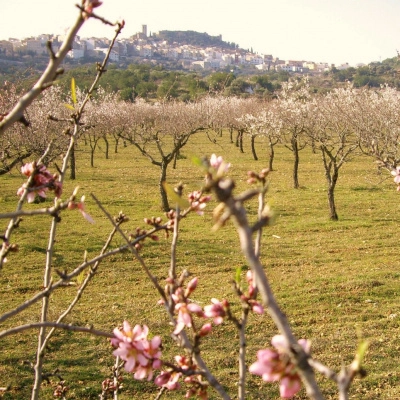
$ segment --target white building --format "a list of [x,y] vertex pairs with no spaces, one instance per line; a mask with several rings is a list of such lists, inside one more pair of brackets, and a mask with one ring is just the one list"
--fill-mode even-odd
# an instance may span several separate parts
[[71,49],[67,54],[68,57],[74,59],[79,59],[84,57],[85,55],[85,50],[83,49]]

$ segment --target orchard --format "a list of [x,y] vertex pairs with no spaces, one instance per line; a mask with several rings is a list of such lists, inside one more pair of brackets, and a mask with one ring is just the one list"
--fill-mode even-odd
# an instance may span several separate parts
[[[49,65],[34,86],[27,93],[19,93],[15,85],[4,81],[0,93],[1,219],[0,280],[1,284],[0,337],[3,350],[0,362],[0,397],[7,399],[72,398],[99,399],[158,398],[242,399],[270,398],[325,399],[392,399],[400,396],[397,359],[399,347],[398,322],[397,200],[396,185],[400,187],[398,143],[400,130],[399,91],[385,85],[378,89],[356,88],[348,84],[324,94],[312,94],[307,79],[288,81],[272,99],[224,97],[210,92],[187,104],[163,98],[154,103],[138,98],[134,102],[122,101],[117,93],[109,93],[100,86],[112,46],[124,26],[123,21],[114,24],[99,16],[101,1],[83,0],[77,11],[77,18],[58,53],[54,53],[49,42]],[[115,35],[87,93],[73,79],[67,92],[56,83],[62,71],[60,66],[81,26],[89,21],[109,25]]]

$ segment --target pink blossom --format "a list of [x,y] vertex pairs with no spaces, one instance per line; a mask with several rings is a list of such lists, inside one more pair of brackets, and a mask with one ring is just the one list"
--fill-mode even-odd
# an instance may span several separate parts
[[[262,376],[262,379],[269,382],[280,381],[280,393],[281,397],[286,398],[292,397],[301,389],[301,381],[295,366],[290,360],[287,354],[289,343],[283,335],[276,335],[272,338],[271,342],[276,349],[265,349],[257,351],[257,361],[250,366],[249,369],[250,373]],[[298,342],[306,352],[309,352],[310,346],[309,341],[301,338]]]
[[241,299],[251,307],[252,311],[258,314],[262,314],[264,313],[264,309],[261,303],[256,300],[255,299],[257,295],[257,291],[254,282],[253,278],[253,274],[251,270],[248,270],[246,274],[246,279],[248,283],[248,295],[242,294]]
[[206,203],[210,201],[211,200],[211,196],[202,196],[202,192],[200,191],[194,191],[188,194],[188,199],[192,210],[197,212],[197,214],[202,215],[205,213],[203,211],[206,206]]
[[82,196],[81,199],[82,200],[78,203],[74,202],[69,202],[68,207],[69,210],[77,209],[81,212],[82,216],[89,222],[93,224],[95,222],[91,216],[85,212],[85,207],[84,203],[85,199],[85,196]]
[[35,169],[34,163],[27,163],[21,167],[21,171],[25,176],[29,177],[31,176]]
[[230,163],[225,163],[223,160],[222,156],[217,156],[214,154],[212,154],[210,158],[210,166],[216,170],[218,174],[226,173],[229,169],[231,165]]
[[280,387],[280,396],[283,398],[290,398],[294,396],[301,388],[301,382],[300,377],[296,374],[292,375],[288,374],[281,379],[279,387]]
[[195,314],[199,316],[203,316],[203,312],[201,307],[196,304],[192,303],[188,304],[184,303],[179,303],[175,305],[175,309],[178,313],[177,324],[173,333],[176,335],[180,333],[184,328],[185,326],[191,328],[192,326],[192,318],[191,314]]
[[392,170],[391,173],[394,177],[394,182],[398,185],[397,187],[397,191],[400,191],[400,166],[397,166],[396,169]]
[[223,160],[222,156],[217,156],[214,154],[212,154],[210,158],[210,166],[216,169],[218,169],[223,162]]
[[25,183],[17,190],[17,195],[22,196],[28,190],[27,201],[31,204],[34,200],[36,195],[46,199],[46,192],[49,190],[54,190],[56,198],[60,198],[62,191],[62,183],[57,180],[57,174],[51,174],[44,165],[37,166],[34,162],[28,163],[21,167],[21,173],[30,178],[33,174],[33,180],[32,178],[29,188],[27,183]]
[[191,365],[191,361],[189,358],[185,356],[178,355],[174,357],[177,364],[182,370],[186,370],[190,369]]
[[[28,191],[27,198],[28,203],[30,203],[34,202],[36,195],[38,195],[43,198],[46,198],[46,194],[45,189],[39,189],[41,190],[33,191]],[[17,190],[17,195],[21,197],[28,188],[27,183],[23,183],[21,187]]]
[[[213,303],[212,305],[208,305],[204,307],[204,315],[207,317],[214,318],[214,322],[217,326],[223,322],[223,317],[227,316],[226,315],[226,312],[224,306],[224,304],[219,301],[218,299],[212,298],[211,301]],[[227,305],[228,304],[225,300],[225,305]]]
[[[286,352],[289,347],[289,344],[286,338],[282,335],[275,335],[271,340],[272,345],[276,348],[282,353]],[[299,339],[298,342],[302,347],[306,353],[310,353],[310,343],[308,340],[304,339]]]
[[262,376],[262,380],[270,382],[278,381],[283,374],[285,370],[285,364],[280,360],[280,354],[276,350],[270,349],[264,349],[257,352],[257,361],[250,366],[249,369],[250,373]]
[[396,167],[396,169],[392,170],[391,173],[394,177],[394,182],[398,184],[400,184],[400,166]]
[[249,303],[251,306],[253,312],[257,314],[262,315],[264,313],[264,309],[262,305],[262,304],[255,300],[251,300],[250,298]]
[[249,296],[252,297],[255,293],[256,288],[254,284],[253,274],[251,270],[248,270],[246,274],[246,279],[248,283],[249,287],[248,286]]
[[[173,332],[176,335],[180,333],[185,327],[192,328],[192,313],[200,317],[205,317],[202,308],[198,305],[190,302],[188,297],[196,288],[198,284],[198,278],[194,277],[188,284],[185,291],[182,287],[178,287],[171,295],[172,300],[175,302],[175,311],[178,311],[177,323]],[[168,282],[169,284],[172,282]]]
[[131,325],[126,321],[124,321],[122,329],[114,328],[114,338],[111,339],[111,343],[116,349],[113,353],[114,356],[119,356],[125,363],[125,370],[134,374],[135,379],[143,379],[147,376],[150,381],[153,376],[153,370],[161,368],[161,340],[159,336],[155,336],[150,340],[147,339],[148,332],[148,328],[145,324],[142,329],[138,324],[132,329]]
[[170,371],[163,371],[160,375],[155,378],[154,382],[157,386],[164,387],[169,390],[176,390],[180,388],[180,385],[178,381],[182,374],[180,372]]

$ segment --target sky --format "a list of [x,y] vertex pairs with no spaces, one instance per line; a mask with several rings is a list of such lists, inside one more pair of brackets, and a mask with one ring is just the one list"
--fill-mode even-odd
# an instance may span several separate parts
[[[121,37],[128,37],[140,31],[143,24],[147,25],[148,33],[163,30],[192,30],[213,35],[222,35],[223,40],[237,43],[241,48],[250,49],[260,54],[269,54],[284,60],[298,60],[333,63],[337,65],[348,63],[354,66],[359,63],[368,63],[394,57],[400,49],[400,0],[394,0],[229,0],[140,0],[103,0],[103,5],[95,10],[101,15],[112,21],[124,19],[126,24]],[[11,37],[23,38],[44,33],[61,34],[75,21],[78,11],[75,5],[80,0],[0,0],[0,40],[6,40]],[[95,20],[89,20],[80,32],[80,37],[113,37],[113,28],[108,27]]]

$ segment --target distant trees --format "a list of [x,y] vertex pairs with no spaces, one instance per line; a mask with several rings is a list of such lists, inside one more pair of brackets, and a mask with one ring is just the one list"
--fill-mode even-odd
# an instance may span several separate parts
[[166,191],[163,185],[167,177],[167,168],[173,162],[181,149],[185,146],[192,135],[207,128],[207,107],[203,107],[203,102],[191,103],[163,102],[153,105],[141,101],[131,105],[131,110],[130,127],[123,130],[120,134],[121,137],[135,146],[140,152],[144,156],[154,165],[160,168],[160,176],[158,184],[161,199],[162,209],[169,212],[170,208]]
[[268,168],[271,172],[273,169],[273,163],[275,154],[274,149],[275,145],[279,143],[280,139],[280,133],[282,126],[278,117],[277,119],[276,102],[267,102],[269,103],[264,103],[255,108],[251,113],[244,114],[239,120],[246,126],[245,130],[250,135],[251,141],[251,147],[254,160],[258,160],[255,148],[255,138],[258,136],[262,136],[266,138],[268,142],[269,158]]
[[[100,143],[104,143],[105,157],[109,156],[109,137],[113,138],[114,152],[118,152],[118,147],[121,139],[132,144],[155,165],[160,168],[159,190],[163,209],[169,209],[168,200],[162,183],[166,178],[168,166],[176,163],[179,153],[193,134],[203,130],[212,130],[221,137],[225,128],[229,131],[230,139],[244,152],[243,141],[249,138],[254,161],[258,159],[255,144],[257,137],[267,138],[269,154],[269,169],[273,170],[274,148],[279,142],[293,154],[293,188],[299,188],[299,177],[300,151],[309,145],[316,151],[320,152],[326,178],[330,218],[334,220],[338,219],[334,194],[341,168],[357,149],[376,158],[387,168],[393,170],[400,161],[398,146],[400,139],[400,115],[397,105],[400,99],[397,90],[386,85],[377,90],[359,89],[350,84],[342,88],[332,89],[324,93],[315,94],[307,80],[291,80],[281,83],[281,90],[270,97],[269,102],[253,96],[247,98],[240,93],[248,87],[242,76],[236,78],[233,73],[217,72],[209,76],[207,83],[196,74],[175,74],[161,69],[153,70],[147,66],[132,67],[133,75],[143,80],[132,89],[133,97],[121,102],[121,92],[111,92],[99,87],[87,104],[87,112],[80,121],[81,134],[90,147],[91,165],[94,166],[94,155]],[[5,173],[31,155],[41,154],[51,141],[52,145],[47,157],[50,161],[61,154],[66,145],[67,137],[53,131],[52,115],[65,123],[66,129],[72,113],[65,106],[54,109],[54,104],[60,104],[66,101],[61,85],[44,91],[40,99],[26,111],[30,124],[26,129],[22,124],[16,124],[1,137],[0,174]],[[7,101],[16,97],[16,85],[7,84],[0,96],[0,112],[6,113],[8,105]],[[139,90],[145,84],[157,89],[158,96],[161,101],[154,104],[146,101],[146,92],[142,92],[143,96],[138,96]],[[253,78],[251,83],[262,90],[271,91],[273,84],[268,75],[261,75]],[[162,76],[166,78],[159,87],[155,82]],[[71,158],[71,177],[74,176],[74,162]],[[118,76],[115,69],[110,69],[112,78]],[[77,95],[83,97],[86,90],[78,90]],[[206,94],[210,87],[214,88],[212,95]],[[224,96],[229,91],[237,96]]]
[[215,93],[223,93],[223,92],[226,88],[230,86],[235,77],[233,73],[225,72],[215,72],[208,77],[207,81],[209,89],[210,92]]
[[[60,106],[65,100],[61,87],[53,86],[42,93],[37,100],[27,109],[25,114],[20,123],[14,125],[2,135],[0,135],[0,175],[8,172],[15,166],[21,163],[27,158],[32,156],[37,157],[43,154],[46,148],[51,144],[50,148],[46,156],[46,162],[53,160],[63,152],[68,141],[66,135],[59,134],[69,126],[63,121],[56,127],[51,117],[57,114],[64,118],[68,118],[68,110],[64,107]],[[14,105],[18,96],[17,86],[7,81],[0,93],[0,114],[4,114],[10,110],[12,105]]]
[[177,42],[183,44],[189,44],[195,46],[210,47],[217,46],[221,48],[227,48],[236,49],[236,44],[234,43],[226,42],[222,40],[221,36],[211,36],[206,33],[202,33],[194,31],[173,31],[163,30],[152,36],[157,40],[165,40],[170,43]]
[[377,90],[368,90],[364,89],[358,92],[357,105],[357,110],[352,117],[352,125],[359,141],[360,148],[363,153],[372,156],[378,160],[380,165],[390,170],[394,170],[400,165],[400,111],[399,107],[400,97],[399,91],[386,85]]

